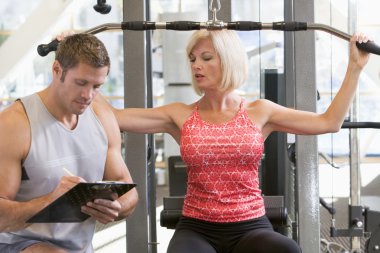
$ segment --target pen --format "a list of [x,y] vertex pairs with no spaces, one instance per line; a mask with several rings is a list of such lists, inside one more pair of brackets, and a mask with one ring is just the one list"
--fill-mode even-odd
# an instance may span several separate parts
[[64,172],[65,171],[67,175],[71,176],[75,176],[72,172],[67,169],[68,168],[63,167]]

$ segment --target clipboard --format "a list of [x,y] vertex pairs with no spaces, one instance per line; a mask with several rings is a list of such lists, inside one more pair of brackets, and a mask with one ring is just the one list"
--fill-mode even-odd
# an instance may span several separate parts
[[91,217],[81,211],[81,206],[86,204],[86,203],[95,199],[112,199],[110,195],[116,192],[119,198],[121,196],[136,186],[137,185],[132,183],[103,181],[101,182],[90,183],[84,182],[79,183],[63,195],[54,201],[45,208],[40,211],[28,220],[27,223],[58,223],[81,222]]

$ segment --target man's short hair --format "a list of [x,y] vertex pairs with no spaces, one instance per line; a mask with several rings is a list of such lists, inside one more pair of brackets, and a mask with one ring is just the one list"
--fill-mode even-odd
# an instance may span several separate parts
[[61,79],[63,82],[66,72],[70,69],[76,67],[80,63],[84,63],[96,68],[106,67],[110,68],[110,59],[107,50],[104,45],[103,42],[93,35],[84,33],[80,33],[65,37],[59,44],[56,53],[55,58],[59,63],[63,69],[63,73]]

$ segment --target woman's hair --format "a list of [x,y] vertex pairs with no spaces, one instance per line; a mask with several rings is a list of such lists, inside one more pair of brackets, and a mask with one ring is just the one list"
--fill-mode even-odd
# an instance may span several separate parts
[[63,70],[61,81],[64,81],[65,76],[68,70],[75,67],[80,63],[84,63],[96,68],[107,67],[109,72],[110,66],[110,59],[107,51],[104,45],[98,38],[93,35],[84,33],[79,33],[81,34],[76,34],[65,37],[58,45],[56,53],[55,58],[60,64]]
[[[219,30],[215,31],[199,30],[192,34],[186,49],[187,55],[189,57],[193,49],[198,43],[201,40],[210,38],[213,44],[215,50],[219,56],[221,61],[222,81],[219,87],[223,90],[232,90],[241,87],[246,82],[248,70],[248,61],[246,52],[244,46],[235,31],[229,30]],[[202,91],[195,84],[194,75],[192,79],[193,88],[198,95],[202,95]]]

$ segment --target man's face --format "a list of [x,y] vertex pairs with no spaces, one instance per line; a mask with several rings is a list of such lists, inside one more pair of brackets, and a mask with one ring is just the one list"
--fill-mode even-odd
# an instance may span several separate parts
[[91,103],[99,91],[101,86],[102,86],[108,73],[108,67],[95,68],[91,66],[84,63],[79,63],[77,67],[67,70],[62,82],[61,78],[62,76],[62,70],[60,76],[57,77],[60,79],[59,92],[59,98],[66,108],[66,110],[70,113],[78,115],[83,113],[85,110]]

